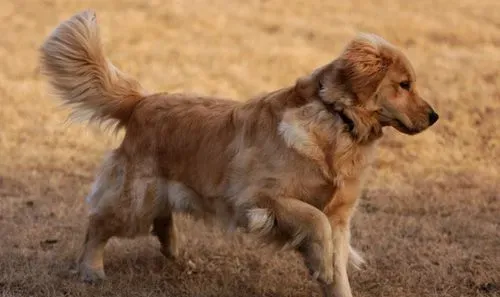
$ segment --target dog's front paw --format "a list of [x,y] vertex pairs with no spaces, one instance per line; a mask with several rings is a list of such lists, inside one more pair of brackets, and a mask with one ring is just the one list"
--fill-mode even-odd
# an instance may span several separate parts
[[92,268],[84,264],[81,264],[79,268],[79,273],[81,281],[91,284],[96,284],[100,283],[106,279],[106,276],[103,269],[101,267],[100,269]]
[[333,271],[333,267],[321,266],[320,265],[320,269],[315,271],[310,270],[310,274],[313,280],[319,281],[320,283],[325,284],[331,284],[333,281],[333,276],[334,272]]

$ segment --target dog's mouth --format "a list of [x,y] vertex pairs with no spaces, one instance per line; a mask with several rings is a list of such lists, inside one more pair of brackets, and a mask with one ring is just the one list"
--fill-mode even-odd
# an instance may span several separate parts
[[400,121],[399,120],[395,120],[393,125],[390,125],[400,132],[405,134],[412,135],[419,133],[420,131],[413,128],[410,128],[405,125]]
[[411,127],[409,127],[406,125],[400,120],[396,118],[389,117],[386,115],[382,113],[378,113],[379,117],[379,121],[382,126],[390,126],[394,128],[400,132],[405,134],[412,135],[419,133],[420,131]]

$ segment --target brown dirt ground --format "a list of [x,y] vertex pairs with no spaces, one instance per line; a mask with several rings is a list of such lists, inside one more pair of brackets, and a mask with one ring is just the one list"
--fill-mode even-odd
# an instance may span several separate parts
[[344,1],[226,1],[222,0],[164,1],[89,1],[84,5],[78,1],[56,1],[1,0],[0,5],[0,265],[0,296],[318,296],[317,287],[308,278],[299,258],[292,252],[271,253],[269,249],[257,249],[251,238],[237,234],[224,235],[217,229],[183,218],[179,221],[183,232],[182,255],[176,262],[163,259],[153,238],[114,240],[108,245],[105,264],[110,281],[100,286],[83,285],[68,271],[80,246],[86,222],[84,199],[103,153],[120,141],[94,127],[65,124],[67,111],[58,109],[37,69],[37,47],[58,22],[87,7],[96,9],[109,55],[121,68],[137,77],[151,90],[190,91],[243,98],[292,84],[296,78],[331,60],[357,31],[375,32],[404,48],[416,67],[421,91],[442,115],[439,123],[421,135],[408,137],[389,129],[382,143],[353,227],[353,243],[367,256],[368,268],[350,273],[355,296],[500,296],[500,44],[500,6],[498,0]]

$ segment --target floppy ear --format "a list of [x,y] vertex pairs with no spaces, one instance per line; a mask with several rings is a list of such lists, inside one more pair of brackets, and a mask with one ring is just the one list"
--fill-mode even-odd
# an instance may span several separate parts
[[355,94],[358,100],[365,101],[374,95],[386,74],[389,67],[393,61],[387,50],[390,44],[380,37],[372,34],[364,34],[359,36],[349,43],[340,57],[342,72],[343,76],[350,86],[351,91]]
[[296,83],[296,87],[299,94],[305,98],[309,98],[318,96],[321,89],[323,83],[324,77],[326,73],[331,72],[333,67],[333,63],[330,63],[316,69],[310,74],[299,78]]
[[296,85],[298,92],[305,98],[316,96],[320,97],[322,101],[332,104],[341,109],[353,105],[355,100],[365,101],[371,97],[375,93],[386,74],[388,69],[393,62],[390,53],[391,45],[382,38],[372,34],[362,34],[350,42],[344,50],[340,57],[332,62],[317,69],[309,75],[299,78]]
[[298,79],[296,85],[296,89],[303,98],[311,98],[315,97],[320,98],[322,102],[327,103],[337,110],[341,110],[353,105],[358,96],[354,93],[351,84],[345,73],[346,63],[340,58],[317,69],[308,75]]

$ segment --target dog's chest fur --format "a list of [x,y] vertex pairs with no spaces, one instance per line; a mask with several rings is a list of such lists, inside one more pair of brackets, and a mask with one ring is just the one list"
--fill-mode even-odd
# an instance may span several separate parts
[[[311,180],[322,180],[331,185],[331,193],[327,198],[319,199],[320,193],[308,198],[310,203],[321,209],[330,204],[337,194],[342,192],[346,182],[361,181],[363,173],[370,163],[374,144],[357,144],[345,130],[345,126],[340,118],[336,118],[322,108],[320,104],[313,103],[303,107],[285,112],[278,129],[287,146],[311,162],[322,175],[315,175],[304,176],[302,180],[314,184]],[[356,200],[358,196],[342,197],[340,199]],[[353,205],[355,201],[344,201]],[[357,182],[358,186],[361,187],[361,182]]]

